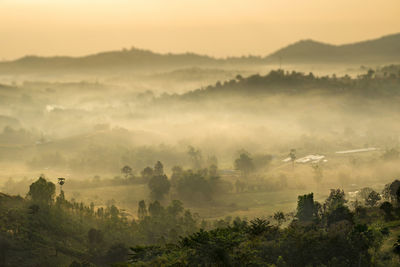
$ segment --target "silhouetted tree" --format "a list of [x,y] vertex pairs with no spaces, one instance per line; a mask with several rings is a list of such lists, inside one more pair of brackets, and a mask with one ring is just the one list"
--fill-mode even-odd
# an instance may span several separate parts
[[149,180],[148,185],[149,189],[150,189],[152,197],[155,199],[159,200],[163,198],[169,191],[171,185],[166,175],[155,175]]
[[163,164],[159,161],[158,160],[154,167],[154,174],[155,176],[159,176],[164,175],[164,173]]
[[299,221],[305,222],[309,222],[313,221],[316,217],[315,216],[316,212],[316,208],[313,197],[313,193],[309,193],[311,194],[306,194],[302,196],[298,196],[297,211],[296,217],[300,220]]
[[147,216],[147,208],[144,200],[141,200],[138,205],[138,217],[141,221],[142,220]]
[[238,159],[236,159],[234,163],[235,169],[240,171],[243,177],[247,177],[254,169],[254,166],[252,158],[247,154],[249,153],[241,153]]
[[380,208],[385,214],[385,219],[387,220],[391,220],[393,218],[392,213],[393,209],[393,205],[390,202],[386,201],[381,204]]
[[42,177],[41,176],[38,180],[30,185],[30,189],[28,193],[28,196],[35,202],[36,202],[44,204],[49,204],[54,201],[53,200],[55,193],[55,188],[56,188],[54,183],[46,181],[46,179]]
[[198,149],[196,150],[193,146],[189,146],[188,148],[188,152],[187,152],[192,162],[192,166],[194,170],[197,170],[201,168],[202,166],[202,155],[200,150]]
[[128,165],[124,166],[121,170],[121,171],[124,175],[127,180],[132,174],[132,168],[129,166]]

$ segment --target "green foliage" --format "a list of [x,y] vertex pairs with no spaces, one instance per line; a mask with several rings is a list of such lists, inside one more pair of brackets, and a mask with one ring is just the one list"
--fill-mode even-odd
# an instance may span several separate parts
[[[256,219],[247,224],[235,220],[233,224],[208,231],[201,230],[191,235],[182,238],[177,246],[155,246],[133,248],[131,260],[144,266],[153,266],[162,263],[166,266],[180,266],[179,263],[188,266],[373,266],[372,259],[372,251],[379,248],[382,243],[384,229],[376,229],[363,224],[345,224],[341,219],[329,226],[325,226],[318,221],[310,222],[304,225],[293,222],[286,228],[282,229],[269,225],[268,221],[261,219]],[[313,194],[300,196],[301,201],[313,202]],[[338,212],[346,206],[342,205],[336,205],[334,211]]]
[[343,190],[339,189],[331,189],[330,194],[326,200],[324,204],[326,210],[331,211],[335,209],[344,205],[347,201],[345,198],[345,194]]
[[275,213],[273,217],[274,217],[274,218],[278,223],[279,227],[286,219],[284,213],[281,211],[279,211]]
[[50,204],[53,200],[55,193],[55,185],[51,182],[46,181],[46,179],[42,177],[40,177],[37,181],[32,184],[31,185],[29,190],[28,195],[32,200],[33,201],[42,204]]
[[213,190],[212,185],[203,172],[199,171],[195,172],[189,170],[184,172],[182,176],[176,183],[176,189],[179,196],[181,198],[188,201],[203,200],[210,200],[212,195]]
[[384,211],[385,215],[385,219],[387,220],[391,220],[393,217],[392,213],[393,211],[393,206],[390,202],[386,201],[382,203],[380,207],[381,210]]
[[398,190],[400,187],[400,181],[396,179],[396,180],[391,183],[385,185],[384,190],[383,188],[382,194],[385,200],[392,201],[390,202],[397,201],[397,196],[396,194]]
[[151,196],[155,199],[159,199],[157,200],[163,199],[164,196],[169,192],[171,184],[170,183],[166,175],[156,175],[149,179],[148,186],[151,192]]
[[366,205],[372,207],[376,206],[376,205],[381,199],[381,198],[380,194],[375,191],[371,191],[365,200]]
[[[163,206],[158,200],[147,204],[143,201],[138,202],[138,218],[131,221],[126,218],[123,212],[114,205],[97,208],[68,200],[62,195],[58,196],[58,204],[54,205],[52,200],[45,205],[32,199],[14,198],[0,195],[0,264],[7,266],[44,266],[96,266],[128,266],[127,260],[138,266],[374,266],[380,258],[378,252],[384,240],[389,234],[388,228],[381,224],[378,209],[371,207],[364,207],[364,214],[352,211],[347,207],[344,192],[338,189],[332,191],[322,206],[316,202],[313,193],[298,196],[297,220],[290,221],[287,227],[272,226],[267,220],[258,218],[248,222],[239,218],[228,218],[211,223],[203,220],[201,229],[198,215],[184,209],[182,201],[174,200],[167,206]],[[384,202],[380,207],[387,218],[395,218],[391,202]],[[276,212],[274,217],[279,223],[286,218],[282,212]],[[398,241],[393,248],[394,254],[400,251]],[[40,181],[39,185],[48,186],[48,182]],[[202,174],[207,176],[208,172]]]
[[313,193],[312,193],[301,196],[298,196],[297,211],[296,217],[302,222],[310,222],[316,219],[317,207],[314,202]]

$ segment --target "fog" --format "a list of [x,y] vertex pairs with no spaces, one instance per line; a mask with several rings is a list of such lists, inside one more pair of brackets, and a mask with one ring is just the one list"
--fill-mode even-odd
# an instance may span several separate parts
[[[138,200],[151,198],[147,188],[140,180],[141,170],[161,160],[166,174],[170,177],[174,166],[196,170],[216,164],[225,185],[220,194],[214,196],[215,211],[206,210],[207,201],[189,201],[187,206],[199,211],[201,216],[216,218],[227,215],[256,216],[261,206],[265,217],[277,209],[290,211],[295,207],[296,195],[290,192],[304,193],[313,190],[319,198],[325,197],[329,188],[341,187],[350,192],[368,186],[381,190],[385,184],[399,175],[398,154],[384,158],[390,149],[398,151],[400,131],[399,120],[398,93],[394,90],[399,87],[397,76],[384,79],[381,68],[376,67],[374,77],[368,79],[365,67],[334,66],[297,66],[301,73],[290,70],[277,70],[277,66],[265,66],[257,73],[254,66],[243,65],[239,68],[194,68],[147,72],[141,74],[110,72],[99,79],[94,74],[20,74],[16,76],[5,75],[1,76],[0,159],[2,192],[25,195],[31,182],[41,174],[53,180],[60,176],[68,178],[64,190],[67,197],[103,205],[112,199],[134,214]],[[297,159],[310,154],[324,155],[327,161],[320,163],[324,175],[316,182],[313,164],[282,162],[294,148]],[[268,156],[268,160],[245,178],[235,168],[235,159],[244,151],[255,160]],[[130,166],[137,181],[132,184],[125,182],[121,170],[126,165]],[[341,155],[335,151],[363,148],[374,147],[376,151]],[[312,78],[304,85],[284,80],[295,76]],[[245,193],[236,194],[235,183],[244,180],[246,185]],[[198,164],[193,165],[193,158],[188,151],[190,147],[199,152]],[[273,81],[256,80],[261,77],[272,77]],[[165,201],[176,197],[172,191]],[[376,86],[386,88],[371,92]],[[308,73],[315,70],[316,79]],[[281,191],[283,198],[273,194]],[[138,197],[128,197],[132,193]]]

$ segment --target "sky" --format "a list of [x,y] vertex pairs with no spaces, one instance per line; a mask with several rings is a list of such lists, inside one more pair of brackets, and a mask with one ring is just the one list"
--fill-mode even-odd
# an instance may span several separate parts
[[219,57],[252,55],[267,55],[282,47],[302,39],[311,39],[333,44],[341,44],[376,38],[381,36],[400,32],[400,0],[176,0],[0,0],[0,60],[11,60],[27,55],[53,56],[58,55],[80,56],[104,51],[135,47],[163,53],[170,52],[174,53],[191,52]]

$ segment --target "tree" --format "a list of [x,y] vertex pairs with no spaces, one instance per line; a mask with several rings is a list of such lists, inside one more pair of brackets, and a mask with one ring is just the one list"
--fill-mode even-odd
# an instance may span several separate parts
[[375,191],[372,191],[368,196],[365,201],[366,205],[372,207],[374,207],[381,199],[381,198],[380,194]]
[[393,251],[396,255],[400,257],[400,237],[399,235],[397,241],[393,246]]
[[183,212],[184,208],[183,207],[183,203],[181,201],[177,200],[173,200],[169,206],[167,208],[168,213],[175,217]]
[[161,217],[162,213],[163,215],[164,208],[157,200],[152,203],[149,204],[149,208],[148,210],[151,217]]
[[385,219],[387,220],[391,220],[393,218],[392,213],[393,209],[393,205],[390,202],[386,201],[381,204],[380,208],[385,214]]
[[198,149],[196,150],[193,146],[189,146],[188,148],[188,152],[187,152],[192,162],[193,169],[196,170],[201,168],[202,166],[202,155],[200,150]]
[[208,170],[210,178],[211,177],[217,177],[218,175],[218,169],[217,165],[212,164],[209,168]]
[[243,177],[247,177],[249,173],[250,173],[254,170],[254,166],[252,158],[250,157],[248,153],[241,153],[238,159],[236,159],[234,163],[235,169],[240,171]]
[[400,186],[396,191],[396,200],[398,205],[400,205]]
[[159,161],[158,160],[154,167],[154,175],[156,176],[160,176],[164,175],[163,164]]
[[147,215],[147,208],[144,200],[141,200],[138,205],[138,216],[139,220],[143,220]]
[[198,171],[194,172],[189,170],[183,173],[181,178],[177,181],[176,185],[176,189],[178,194],[180,198],[189,201],[196,201],[197,203],[202,200],[210,200],[212,197],[213,191],[211,179],[206,179],[205,171]]
[[171,184],[172,186],[176,186],[178,181],[182,176],[183,175],[183,171],[182,167],[178,166],[174,166],[172,169],[172,174],[170,178],[171,178],[170,181],[171,179]]
[[324,206],[327,211],[331,211],[337,208],[338,207],[343,206],[347,201],[345,198],[345,194],[343,190],[339,189],[331,189],[330,195],[329,195],[324,204]]
[[148,185],[149,188],[151,192],[151,196],[155,199],[160,200],[169,192],[171,184],[170,183],[166,175],[155,175],[149,180]]
[[132,168],[130,166],[126,165],[121,169],[121,174],[122,172],[127,180],[132,174]]
[[89,244],[94,245],[101,244],[99,243],[103,242],[103,233],[99,230],[92,228],[88,231],[88,238]]
[[38,180],[30,185],[30,189],[28,193],[28,195],[32,200],[32,201],[47,205],[53,202],[53,199],[55,195],[55,188],[56,188],[54,183],[46,181],[45,177],[40,176]]
[[313,221],[316,217],[316,208],[313,197],[313,193],[309,193],[311,194],[306,194],[302,196],[298,196],[297,211],[296,217],[300,220],[299,221],[305,222],[309,222]]
[[285,216],[283,212],[281,211],[279,211],[274,214],[274,218],[278,223],[279,227],[285,220]]
[[109,264],[113,263],[116,263],[121,262],[119,263],[125,262],[128,258],[129,254],[129,250],[124,243],[116,243],[109,248],[106,254],[105,259]]
[[396,180],[389,184],[386,184],[384,189],[383,190],[382,194],[385,199],[389,201],[396,201],[397,199],[396,193],[400,186],[400,181],[396,179]]
[[7,253],[11,246],[8,240],[1,235],[0,236],[0,265],[2,266],[6,266],[6,259]]
[[147,167],[145,168],[141,171],[141,175],[144,180],[147,181],[154,175],[154,172],[152,168],[151,167]]
[[369,187],[365,187],[364,189],[363,187],[357,195],[359,195],[364,202],[365,203],[369,195],[372,191],[374,191],[373,189]]

